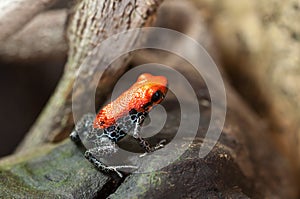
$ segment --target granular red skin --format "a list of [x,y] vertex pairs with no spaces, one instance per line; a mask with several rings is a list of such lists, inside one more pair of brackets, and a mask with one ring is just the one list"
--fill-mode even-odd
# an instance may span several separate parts
[[154,103],[146,110],[144,109],[144,105],[150,102],[153,94],[157,91],[160,90],[163,94],[165,96],[168,90],[167,85],[167,78],[163,76],[152,76],[151,74],[145,73],[138,77],[137,81],[126,91],[120,95],[117,99],[107,105],[101,110],[100,110],[95,119],[94,123],[94,127],[104,129],[109,127],[115,124],[116,120],[129,114],[130,110],[134,109],[138,112],[149,112],[153,106],[160,103],[163,99],[163,98],[158,101]]

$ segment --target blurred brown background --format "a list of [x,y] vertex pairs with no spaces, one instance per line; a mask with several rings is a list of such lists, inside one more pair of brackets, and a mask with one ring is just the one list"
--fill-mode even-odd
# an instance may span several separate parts
[[[1,92],[0,105],[1,112],[0,119],[1,133],[0,146],[0,157],[7,155],[13,152],[15,148],[29,130],[51,95],[55,88],[63,72],[64,63],[66,58],[61,56],[54,59],[52,57],[47,60],[31,62],[21,62],[9,60],[9,61],[0,59],[0,88]],[[55,4],[52,9],[64,8],[70,6],[70,0],[62,0]]]
[[0,63],[1,72],[0,75],[0,89],[2,93],[0,100],[0,108],[2,113],[0,116],[1,133],[0,146],[0,156],[4,156],[13,152],[15,148],[29,129],[43,108],[54,89],[63,71],[63,60],[54,60],[47,63],[26,64],[18,63]]

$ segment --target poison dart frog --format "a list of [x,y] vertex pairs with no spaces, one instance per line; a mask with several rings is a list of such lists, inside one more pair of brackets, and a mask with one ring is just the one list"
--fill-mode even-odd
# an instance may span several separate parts
[[74,130],[70,135],[71,140],[78,144],[79,143],[85,143],[86,149],[85,156],[95,167],[102,171],[107,172],[114,171],[122,178],[122,174],[117,170],[124,168],[137,168],[134,166],[128,165],[112,166],[108,166],[101,162],[98,157],[104,157],[114,153],[118,150],[116,143],[126,136],[128,134],[132,136],[144,150],[146,154],[164,147],[165,140],[160,141],[156,146],[152,146],[144,139],[140,135],[141,126],[143,123],[145,118],[154,106],[162,102],[165,97],[168,90],[167,84],[168,84],[167,78],[163,76],[154,76],[148,73],[144,73],[139,76],[137,80],[128,90],[123,93],[116,99],[102,108],[95,117],[94,114],[85,114],[82,118],[76,125]]

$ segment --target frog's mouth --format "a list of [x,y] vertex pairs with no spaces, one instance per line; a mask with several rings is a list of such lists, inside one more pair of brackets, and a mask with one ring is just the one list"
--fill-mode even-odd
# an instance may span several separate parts
[[148,111],[152,108],[153,104],[153,102],[149,101],[151,102],[146,103],[142,108],[146,111]]

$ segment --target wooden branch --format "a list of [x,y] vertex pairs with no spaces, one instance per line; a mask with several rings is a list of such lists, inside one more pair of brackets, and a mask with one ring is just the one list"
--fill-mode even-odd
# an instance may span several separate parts
[[6,39],[10,36],[14,34],[18,31],[27,23],[42,11],[48,8],[56,2],[56,0],[44,0],[40,1],[32,0],[1,0],[0,3],[0,45]]
[[67,44],[65,39],[64,28],[66,22],[67,14],[67,10],[61,9],[63,10],[53,10],[42,13],[38,15],[31,21],[20,31],[7,39],[0,45],[0,60],[8,62],[30,62],[42,60],[50,60],[57,57],[65,57],[67,54]]
[[[78,2],[74,8],[74,11],[70,17],[68,28],[69,56],[64,75],[51,99],[45,109],[20,146],[19,151],[38,146],[46,142],[60,141],[68,136],[73,127],[72,106],[71,97],[73,84],[75,80],[77,71],[82,62],[95,46],[111,35],[133,28],[143,27],[149,24],[152,20],[151,15],[152,17],[162,0],[153,0],[149,1],[141,0],[111,1],[93,0],[84,0]],[[125,55],[107,69],[100,84],[99,91],[95,96],[99,107],[114,83],[125,70],[129,59],[129,55]],[[136,44],[134,39],[139,35],[133,35],[132,40],[125,43],[115,43],[115,49],[129,48]],[[90,58],[95,63],[99,63],[104,62],[111,52],[108,52],[104,50],[100,56]],[[83,83],[84,89],[90,88],[92,83]],[[93,74],[93,71],[86,71],[84,75]],[[104,67],[99,73],[103,73],[105,69]],[[95,80],[95,85],[100,80]],[[82,96],[82,92],[77,94]],[[86,102],[91,102],[89,98]],[[93,69],[94,65],[89,68]]]

